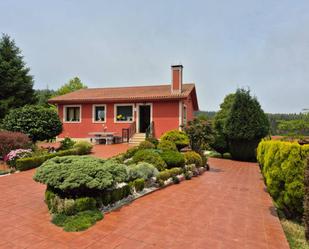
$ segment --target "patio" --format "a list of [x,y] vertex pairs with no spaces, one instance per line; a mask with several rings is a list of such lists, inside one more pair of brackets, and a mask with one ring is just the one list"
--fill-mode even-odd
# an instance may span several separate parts
[[[104,219],[85,232],[67,233],[60,228],[50,223],[50,216],[43,200],[44,196],[45,186],[32,181],[33,170],[2,177],[0,177],[0,231],[1,235],[0,248],[108,248],[204,248],[214,249],[218,248],[285,249],[289,248],[284,234],[270,197],[267,193],[257,164],[218,159],[210,159],[211,171],[197,178],[174,185],[145,196],[122,208],[106,215]],[[94,154],[105,156],[104,145],[95,146]],[[114,147],[114,151],[125,148]]]

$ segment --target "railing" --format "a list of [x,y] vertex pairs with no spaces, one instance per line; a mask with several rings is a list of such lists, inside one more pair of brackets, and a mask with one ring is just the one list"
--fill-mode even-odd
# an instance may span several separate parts
[[123,128],[122,131],[122,142],[129,142],[130,138],[136,133],[136,123],[134,120],[134,122],[130,124],[129,128]]
[[146,138],[150,138],[154,136],[154,122],[152,121],[146,130]]

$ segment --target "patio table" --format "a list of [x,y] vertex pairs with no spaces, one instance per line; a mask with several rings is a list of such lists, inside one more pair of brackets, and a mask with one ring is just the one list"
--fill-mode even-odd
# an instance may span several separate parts
[[111,144],[113,143],[114,135],[117,133],[115,132],[91,132],[87,134],[94,136],[94,137],[91,138],[91,140],[93,139],[97,142],[95,143],[100,143],[100,141],[106,140],[106,144]]

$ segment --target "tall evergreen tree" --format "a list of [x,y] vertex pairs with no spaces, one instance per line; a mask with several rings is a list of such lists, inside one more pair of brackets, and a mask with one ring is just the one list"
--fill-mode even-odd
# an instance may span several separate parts
[[0,40],[0,107],[0,121],[7,114],[9,109],[20,107],[26,104],[31,104],[35,102],[35,97],[33,87],[33,77],[29,73],[30,69],[26,65],[21,54],[21,50],[15,45],[15,41],[5,34],[3,34]]

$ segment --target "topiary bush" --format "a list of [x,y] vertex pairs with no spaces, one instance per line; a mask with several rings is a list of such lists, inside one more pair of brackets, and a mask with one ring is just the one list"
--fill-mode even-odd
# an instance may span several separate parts
[[184,167],[185,163],[185,160],[184,155],[177,151],[163,151],[160,155],[165,162],[167,166],[167,168],[180,167]]
[[198,167],[202,167],[203,165],[203,161],[201,156],[197,152],[191,151],[189,151],[184,154],[185,160],[185,162],[187,165],[194,164]]
[[2,131],[0,131],[0,157],[5,157],[10,151],[18,149],[27,149],[31,147],[31,142],[27,135],[24,134],[20,132]]
[[111,160],[105,161],[102,159],[86,156],[65,156],[63,157],[56,157],[49,160],[42,164],[36,171],[33,177],[35,181],[45,184],[62,197],[72,197],[74,198],[86,196],[96,196],[100,191],[114,186],[118,183],[123,182],[127,179],[127,174],[126,165],[117,163]]
[[123,157],[124,159],[128,159],[133,157],[138,150],[139,152],[139,147],[137,146],[130,148],[125,152],[127,153],[124,153]]
[[155,148],[157,146],[159,142],[157,138],[153,137],[148,137],[147,136],[146,141],[148,141],[155,145]]
[[183,169],[181,168],[180,168],[174,167],[176,168],[167,169],[163,171],[159,172],[159,174],[157,176],[157,182],[163,181],[163,182],[174,176],[175,176],[179,175],[183,173]]
[[59,150],[65,150],[72,149],[75,143],[76,142],[71,139],[72,138],[67,137],[65,138],[64,139],[60,141],[60,145]]
[[167,140],[164,140],[160,141],[157,147],[159,149],[163,151],[178,151],[178,150],[175,143],[171,141]]
[[138,148],[143,150],[144,149],[155,149],[155,145],[152,143],[148,141],[144,141],[140,143],[138,147]]
[[139,178],[143,178],[144,180],[148,180],[149,178],[157,176],[159,172],[156,167],[146,162],[138,162],[140,163],[136,164],[129,165],[128,170],[128,177],[130,181],[132,181]]
[[304,145],[302,146],[297,143],[293,143],[278,141],[265,141],[260,142],[257,151],[257,157],[258,161],[261,166],[261,170],[265,180],[268,191],[275,201],[277,208],[283,212],[289,218],[298,218],[302,216],[303,212],[304,188],[304,175],[306,163],[306,159],[309,154],[309,145]]
[[133,185],[135,189],[136,192],[139,192],[143,190],[145,186],[145,180],[142,178],[138,178],[140,179],[137,179],[133,181]]
[[233,159],[245,161],[249,161],[256,160],[256,151],[255,151],[260,140],[268,134],[269,134],[269,122],[267,117],[256,98],[251,96],[249,91],[242,89],[238,89],[235,94],[233,102],[229,113],[224,125],[224,132],[227,136],[229,142],[230,152]]
[[160,141],[170,141],[175,143],[179,151],[181,149],[188,146],[189,144],[189,137],[185,134],[187,133],[177,130],[172,130],[163,134],[160,139],[162,140]]
[[159,171],[163,170],[166,168],[166,164],[159,154],[159,153],[154,150],[146,149],[148,150],[141,150],[137,151],[133,157],[133,162],[135,163],[142,162],[146,162],[151,164],[156,167]]
[[54,138],[62,132],[62,124],[57,113],[54,109],[37,106],[26,105],[26,106],[19,108],[11,110],[8,115],[7,114],[3,120],[3,128],[7,130],[12,131],[21,132],[28,135],[31,140],[35,142],[38,141],[42,141],[52,139]]
[[81,155],[85,155],[90,154],[93,147],[93,146],[90,142],[86,141],[79,141],[77,142],[73,145],[74,150],[75,149],[76,149],[78,154]]

